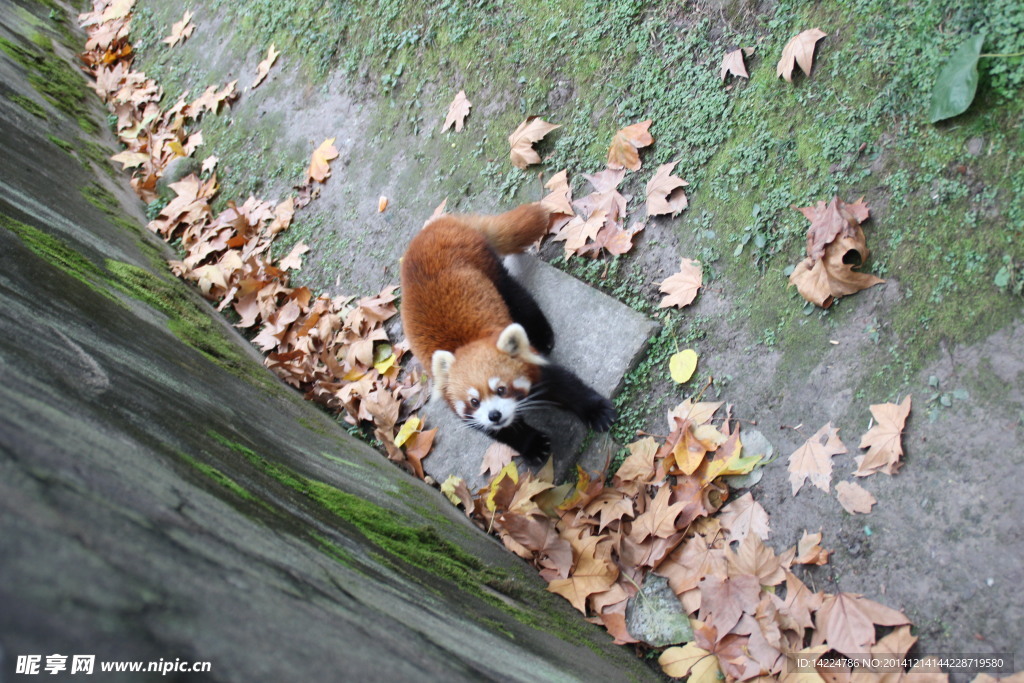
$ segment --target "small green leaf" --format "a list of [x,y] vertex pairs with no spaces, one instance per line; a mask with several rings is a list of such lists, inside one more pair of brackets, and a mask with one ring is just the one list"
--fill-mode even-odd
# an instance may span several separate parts
[[1010,281],[1010,269],[1004,264],[997,273],[994,279],[995,285],[1000,288],[1006,288]]
[[978,81],[977,65],[985,35],[981,34],[969,37],[952,55],[937,77],[932,94],[929,116],[931,123],[953,117],[966,111],[975,97]]

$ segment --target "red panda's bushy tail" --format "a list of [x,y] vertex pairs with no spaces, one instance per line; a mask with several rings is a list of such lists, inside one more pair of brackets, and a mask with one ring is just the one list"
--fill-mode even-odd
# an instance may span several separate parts
[[476,215],[463,217],[466,223],[483,234],[492,248],[500,255],[522,252],[548,232],[550,224],[550,212],[538,203],[532,203],[523,205],[502,214],[487,216]]

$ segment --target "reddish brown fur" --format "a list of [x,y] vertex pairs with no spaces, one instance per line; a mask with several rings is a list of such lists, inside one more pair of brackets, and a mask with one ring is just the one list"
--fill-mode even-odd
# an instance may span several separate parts
[[477,340],[489,340],[490,348],[497,350],[491,340],[513,321],[502,297],[494,283],[499,271],[496,254],[506,254],[524,250],[547,232],[550,220],[548,211],[537,204],[528,204],[496,216],[445,215],[431,222],[412,240],[402,261],[402,316],[404,331],[414,354],[429,371],[434,351],[445,350],[458,354],[458,350]]

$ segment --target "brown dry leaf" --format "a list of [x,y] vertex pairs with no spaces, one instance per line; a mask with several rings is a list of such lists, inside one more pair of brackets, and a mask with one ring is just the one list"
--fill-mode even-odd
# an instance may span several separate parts
[[412,468],[415,475],[421,479],[425,478],[422,464],[422,460],[429,454],[437,431],[436,427],[432,429],[415,433],[406,441],[405,448],[406,457]]
[[861,439],[859,448],[869,448],[868,452],[856,458],[858,468],[853,476],[864,477],[877,472],[883,472],[891,475],[896,473],[901,465],[900,459],[903,454],[901,439],[905,423],[911,408],[911,396],[909,395],[899,404],[888,403],[871,405],[870,410],[877,423]]
[[618,223],[609,221],[598,231],[593,242],[578,249],[576,253],[583,256],[597,257],[603,249],[613,255],[623,255],[632,249],[634,237],[646,228],[645,224],[637,222],[628,230],[623,229]]
[[[568,218],[574,216],[575,212],[572,206],[571,190],[567,177],[567,169],[564,169],[550,178],[544,187],[551,192],[541,200],[541,204],[556,216],[564,216]],[[550,232],[555,232],[559,226],[553,224]]]
[[720,673],[717,656],[701,648],[696,643],[692,642],[682,646],[676,646],[668,648],[659,656],[658,662],[665,674],[674,678],[681,678],[687,676],[690,683],[709,683],[720,680]]
[[841,592],[835,595],[830,595],[825,598],[815,617],[816,628],[810,644],[815,645],[827,643],[830,647],[843,654],[852,655],[869,652],[875,643],[875,624],[886,626],[902,626],[910,623],[906,616],[897,611],[858,595]]
[[647,205],[647,212],[649,216],[669,214],[674,216],[688,207],[688,200],[682,189],[690,183],[670,174],[678,162],[672,162],[659,167],[654,175],[646,185]]
[[652,121],[651,119],[628,126],[620,130],[614,135],[609,151],[607,164],[609,168],[614,169],[626,168],[633,171],[639,170],[642,164],[639,158],[638,149],[652,144],[654,140],[648,131]]
[[517,455],[516,451],[504,444],[495,441],[490,444],[485,453],[481,462],[480,474],[485,475],[492,476],[496,475],[511,462],[514,456]]
[[823,257],[826,246],[840,236],[855,237],[857,227],[870,217],[870,210],[862,197],[852,204],[845,203],[836,196],[828,203],[822,200],[813,206],[805,207],[792,207],[801,212],[811,223],[806,236],[808,256],[815,260]]
[[541,161],[539,154],[533,148],[533,144],[539,141],[550,132],[562,126],[551,124],[536,116],[530,116],[507,138],[512,149],[510,155],[513,164],[521,169]]
[[760,504],[753,499],[752,494],[748,492],[721,509],[719,517],[722,526],[726,531],[727,541],[744,540],[751,532],[762,539],[767,539],[770,533],[768,514]]
[[700,582],[699,588],[701,596],[700,620],[721,634],[726,634],[734,627],[744,613],[753,615],[760,600],[761,587],[757,577],[750,575],[738,575],[725,578],[712,574]]
[[831,551],[825,549],[820,546],[822,538],[822,533],[809,534],[805,530],[797,546],[795,557],[793,564],[807,564],[822,565],[827,564]]
[[180,21],[173,24],[170,35],[162,40],[162,42],[172,47],[178,43],[183,41],[190,37],[195,29],[195,25],[191,23],[192,15],[192,11],[186,11]]
[[612,488],[606,488],[586,506],[585,511],[587,515],[599,518],[598,531],[602,531],[611,523],[626,517],[633,517],[636,513],[632,500],[619,490]]
[[555,580],[549,583],[547,590],[565,597],[581,613],[586,614],[586,600],[590,595],[608,590],[615,582],[620,572],[612,561],[598,555],[599,537],[592,537],[592,541],[587,542],[583,547],[573,570],[568,578]]
[[323,141],[320,145],[313,153],[310,165],[307,173],[306,182],[314,181],[324,183],[331,173],[329,162],[338,157],[339,152],[334,145],[335,138],[332,137]]
[[254,81],[250,87],[254,89],[259,86],[269,73],[270,69],[275,62],[280,53],[276,48],[274,44],[271,44],[266,57],[257,65],[257,75]]
[[864,489],[859,485],[853,482],[844,481],[837,484],[836,489],[837,498],[845,510],[851,514],[866,514],[870,512],[872,507],[877,501],[872,494]]
[[739,77],[749,79],[744,60],[744,49],[737,49],[727,53],[723,58],[720,69],[720,79],[724,82],[729,74]]
[[740,575],[747,574],[756,576],[760,584],[764,586],[773,586],[782,583],[785,579],[785,574],[778,558],[772,549],[764,545],[760,538],[755,534],[748,534],[743,540],[735,552],[727,552],[727,558],[730,575]]
[[629,537],[640,544],[649,537],[662,538],[667,538],[676,532],[676,519],[686,505],[684,502],[670,504],[671,488],[667,485],[661,487],[655,497],[651,499],[645,511],[633,521]]
[[237,79],[227,84],[223,89],[218,90],[216,85],[209,86],[206,91],[195,100],[188,104],[188,109],[193,112],[196,118],[206,111],[216,114],[222,105],[237,98],[238,94],[235,88],[237,83]]
[[656,573],[667,578],[670,586],[676,594],[680,595],[697,588],[702,578],[714,574],[726,576],[728,572],[727,560],[724,549],[716,547],[703,536],[698,534],[689,538],[677,549],[657,568]]
[[551,240],[556,241],[565,240],[564,250],[567,259],[578,254],[586,248],[589,242],[594,240],[607,221],[607,215],[605,211],[596,211],[586,220],[577,215],[565,225]]
[[783,77],[787,82],[792,82],[792,75],[797,64],[805,74],[809,76],[813,65],[813,60],[816,42],[828,35],[816,28],[803,31],[792,38],[785,46],[780,60],[777,65],[777,76]]
[[100,22],[107,22],[126,17],[132,12],[136,0],[113,0],[104,11],[100,18]]
[[847,449],[838,437],[838,428],[833,428],[830,421],[789,456],[790,481],[794,497],[808,478],[813,485],[827,492],[829,491],[832,468],[831,458],[835,455],[846,453]]
[[470,111],[472,105],[467,98],[464,90],[460,90],[450,105],[444,122],[441,131],[444,132],[449,128],[454,126],[454,132],[461,132],[464,126],[464,122]]
[[309,251],[310,247],[300,240],[292,249],[287,256],[280,260],[277,265],[281,270],[285,271],[295,269],[301,269],[301,256]]
[[637,489],[627,489],[626,484],[633,483],[640,485],[647,485],[655,478],[655,465],[654,460],[658,447],[654,439],[650,437],[646,437],[627,446],[630,452],[616,472],[613,480],[616,487],[630,493],[635,493]]
[[674,306],[681,308],[692,303],[702,285],[702,269],[699,261],[683,258],[678,272],[660,283],[660,291],[666,294],[659,305],[659,309]]

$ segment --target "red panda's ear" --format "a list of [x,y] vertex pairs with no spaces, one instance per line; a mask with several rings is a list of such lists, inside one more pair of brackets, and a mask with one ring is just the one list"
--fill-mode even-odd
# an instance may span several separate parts
[[531,346],[524,328],[519,323],[514,323],[507,326],[500,334],[497,343],[498,349],[511,356],[536,365],[546,365],[548,361],[535,352]]
[[442,399],[444,395],[444,390],[449,381],[450,371],[456,357],[451,352],[440,350],[436,350],[432,357],[432,367],[431,372],[433,383],[432,394],[435,399]]

